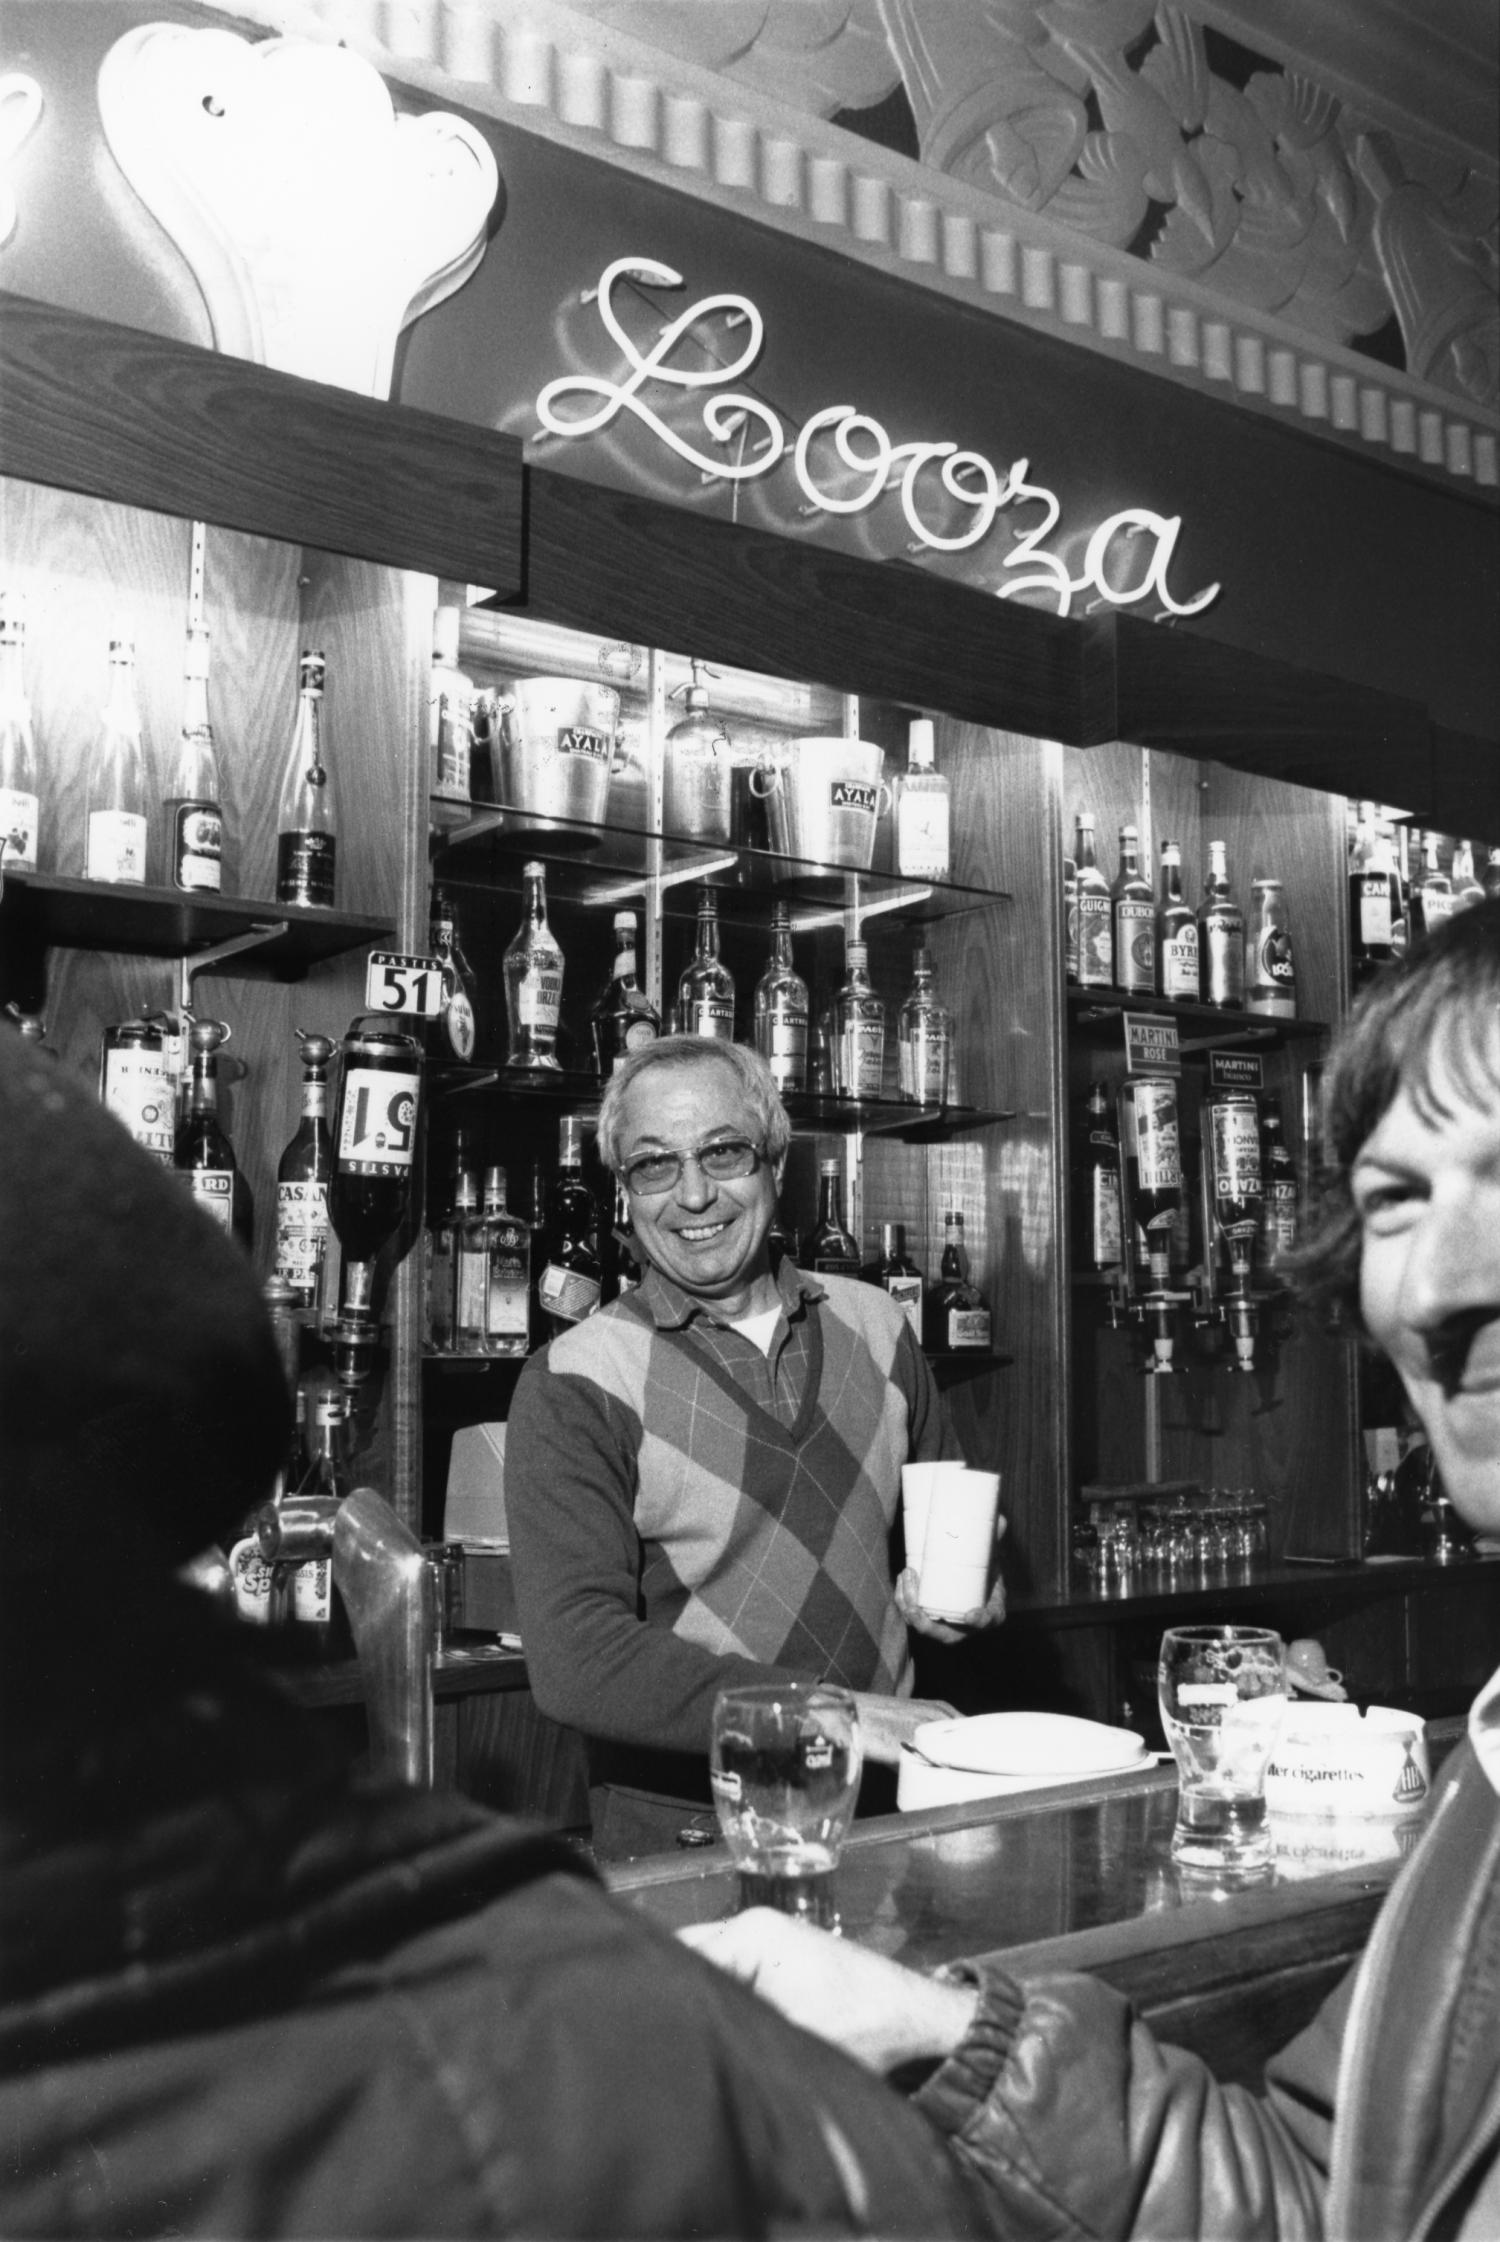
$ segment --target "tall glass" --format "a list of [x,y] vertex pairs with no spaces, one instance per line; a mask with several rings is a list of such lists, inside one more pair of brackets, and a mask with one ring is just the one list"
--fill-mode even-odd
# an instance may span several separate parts
[[1191,1867],[1245,1869],[1269,1865],[1275,1853],[1266,1815],[1265,1777],[1284,1714],[1286,1695],[1284,1644],[1273,1630],[1246,1626],[1199,1625],[1168,1629],[1162,1638],[1158,1692],[1164,1729],[1179,1770],[1178,1815],[1171,1848],[1174,1859]]
[[829,1684],[766,1683],[725,1690],[717,1698],[712,1729],[711,1780],[718,1817],[739,1874],[742,1906],[768,1905],[835,1931],[840,1927],[834,1893],[834,1872],[858,1791],[862,1759],[857,1706],[851,1691]]

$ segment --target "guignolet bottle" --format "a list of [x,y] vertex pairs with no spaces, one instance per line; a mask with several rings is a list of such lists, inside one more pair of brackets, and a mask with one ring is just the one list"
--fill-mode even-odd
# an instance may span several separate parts
[[135,684],[134,641],[121,633],[110,640],[108,697],[89,766],[86,789],[85,878],[119,884],[145,884],[147,857],[146,770]]
[[209,632],[201,624],[189,626],[185,658],[183,716],[176,757],[165,801],[169,884],[185,892],[221,892],[224,826],[219,767],[208,708]]
[[34,731],[24,672],[25,613],[21,594],[8,590],[0,594],[0,872],[37,871],[40,813]]
[[300,662],[297,713],[279,801],[276,900],[288,904],[334,908],[336,892],[337,824],[332,777],[323,755],[322,726],[326,665],[322,652],[303,652]]

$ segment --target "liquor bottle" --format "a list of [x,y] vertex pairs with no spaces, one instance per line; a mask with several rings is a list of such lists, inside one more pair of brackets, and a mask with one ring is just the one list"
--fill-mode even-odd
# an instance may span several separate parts
[[[352,1656],[353,1646],[348,1620],[332,1580],[332,1558],[326,1555],[294,1562],[276,1561],[273,1565],[271,1624],[283,1627],[278,1651],[302,1662],[325,1662]],[[305,1383],[304,1411],[306,1466],[297,1492],[304,1497],[317,1496],[332,1504],[341,1504],[353,1486],[349,1454],[351,1400],[325,1371],[312,1373]]]
[[296,1030],[301,1047],[302,1084],[300,1117],[297,1128],[283,1150],[277,1167],[275,1274],[289,1286],[296,1306],[311,1313],[318,1308],[328,1235],[328,1191],[333,1169],[333,1146],[328,1121],[328,1069],[335,1047],[330,1039]]
[[1200,1002],[1219,1009],[1241,1009],[1244,1003],[1245,954],[1245,926],[1243,912],[1233,896],[1227,865],[1227,843],[1215,839],[1208,842],[1210,862],[1197,915],[1199,940]]
[[480,1209],[478,1181],[473,1171],[465,1169],[458,1177],[451,1223],[454,1293],[452,1347],[456,1354],[477,1357],[486,1354],[488,1267],[488,1229]]
[[1077,865],[1072,855],[1065,855],[1063,859],[1063,890],[1065,979],[1069,985],[1077,985],[1079,978],[1079,917]]
[[896,871],[899,877],[928,880],[947,880],[951,861],[951,809],[949,780],[934,767],[934,725],[931,719],[917,718],[910,723],[908,735],[908,769],[898,780],[895,809]]
[[1112,981],[1112,905],[1109,885],[1097,863],[1093,814],[1086,810],[1078,812],[1074,851],[1077,885],[1078,925],[1078,983],[1084,987],[1109,987]]
[[754,1045],[768,1065],[779,1092],[801,1092],[807,1084],[810,1001],[807,985],[794,968],[788,906],[780,901],[773,906],[770,957],[755,990],[753,1002]]
[[1261,1154],[1262,1192],[1259,1252],[1261,1267],[1268,1274],[1278,1273],[1297,1246],[1299,1229],[1299,1184],[1295,1164],[1285,1138],[1279,1100],[1273,1091],[1264,1095],[1261,1116]]
[[1204,1149],[1208,1159],[1216,1240],[1205,1242],[1205,1253],[1214,1252],[1221,1241],[1227,1254],[1234,1290],[1248,1290],[1256,1241],[1260,1231],[1263,1194],[1260,1149],[1260,1112],[1253,1092],[1215,1089],[1206,1094],[1203,1107]]
[[1410,885],[1408,902],[1411,939],[1416,940],[1432,932],[1452,915],[1455,900],[1451,878],[1441,868],[1439,853],[1440,836],[1431,830],[1421,833],[1421,865]]
[[176,1074],[169,1069],[163,1033],[156,1018],[136,1018],[107,1028],[102,1038],[99,1093],[102,1104],[123,1124],[137,1143],[165,1165],[172,1165],[176,1122]]
[[701,681],[702,663],[691,661],[692,681],[683,691],[687,714],[668,731],[664,744],[664,825],[667,832],[681,837],[724,845],[731,837],[732,746],[721,722],[710,711],[708,693]]
[[833,1094],[833,1068],[831,1042],[831,1024],[827,1011],[810,1017],[808,1048],[808,1074],[807,1087],[810,1095],[830,1098]]
[[201,1208],[226,1231],[235,1231],[247,1247],[250,1243],[248,1194],[233,1148],[219,1118],[217,1052],[232,1032],[224,1021],[194,1020],[189,1032],[191,1091],[187,1118],[176,1128],[172,1166],[183,1176]]
[[783,1258],[793,1266],[799,1266],[799,1245],[793,1230],[786,1220],[781,1206],[778,1200],[767,1235],[767,1243],[772,1259],[773,1270]]
[[834,1017],[835,1031],[833,1049],[835,1095],[852,1100],[879,1099],[883,1082],[886,1025],[884,1007],[874,990],[868,972],[868,950],[864,942],[850,941],[846,947],[846,976],[835,998]]
[[470,677],[459,668],[460,608],[442,603],[434,612],[432,664],[428,697],[429,782],[437,799],[466,806],[471,800],[474,686]]
[[13,871],[37,871],[40,813],[33,721],[24,676],[24,601],[18,592],[0,592],[0,875]]
[[544,863],[532,859],[523,866],[523,898],[521,924],[503,955],[503,973],[509,1029],[508,1069],[523,1071],[560,1070],[555,1050],[559,1027],[564,976],[563,953],[552,935],[547,920]]
[[838,1159],[827,1159],[820,1163],[820,1196],[817,1222],[803,1242],[800,1265],[813,1273],[857,1277],[861,1274],[857,1243],[844,1222],[841,1171]]
[[297,713],[281,789],[278,812],[276,900],[287,904],[334,908],[336,896],[337,824],[332,776],[323,756],[322,729],[326,666],[323,653],[304,651],[300,659]]
[[1180,1133],[1176,1090],[1173,1082],[1153,1076],[1126,1080],[1119,1093],[1120,1148],[1124,1181],[1123,1205],[1129,1209],[1132,1237],[1121,1241],[1132,1256],[1133,1266],[1151,1290],[1170,1285],[1173,1233],[1183,1198]]
[[1119,870],[1110,890],[1111,910],[1112,975],[1115,987],[1132,994],[1154,994],[1156,989],[1155,908],[1150,881],[1141,869],[1138,829],[1130,823],[1119,828]]
[[970,1276],[962,1213],[956,1209],[945,1212],[945,1241],[937,1279],[928,1292],[924,1310],[924,1343],[930,1351],[944,1353],[989,1352],[992,1342],[992,1320],[989,1305]]
[[899,1089],[903,1099],[924,1105],[945,1105],[948,1099],[952,1050],[951,1015],[936,997],[930,952],[921,944],[914,949],[912,986],[900,1009],[898,1020]]
[[1119,1141],[1104,1084],[1093,1083],[1087,1098],[1078,1159],[1075,1166],[1076,1198],[1075,1241],[1077,1267],[1098,1273],[1118,1269],[1123,1263]]
[[422,1049],[419,1040],[374,1014],[355,1017],[343,1038],[334,1143],[334,1168],[329,1190],[329,1222],[342,1251],[336,1342],[341,1378],[352,1384],[364,1379],[376,1337],[373,1312],[375,1266],[380,1250],[401,1224],[408,1206],[421,1103]]
[[463,1178],[468,1171],[467,1143],[461,1131],[453,1144],[441,1193],[430,1210],[424,1253],[423,1343],[439,1353],[454,1351],[459,1201]]
[[883,1288],[906,1316],[920,1345],[922,1335],[924,1288],[920,1271],[906,1253],[904,1226],[898,1223],[883,1223],[881,1254],[865,1273],[869,1281]]
[[176,757],[165,800],[169,885],[185,892],[219,893],[222,887],[224,820],[218,762],[208,709],[209,633],[197,623],[188,628],[185,659],[183,716]]
[[1455,847],[1450,876],[1455,910],[1471,907],[1484,899],[1485,889],[1475,873],[1472,841],[1460,838]]
[[545,1224],[536,1266],[536,1298],[539,1331],[549,1339],[595,1313],[602,1301],[602,1267],[593,1243],[598,1211],[582,1176],[582,1121],[575,1115],[561,1117],[558,1169],[546,1197]]
[[637,961],[637,927],[634,913],[624,909],[613,914],[615,953],[610,977],[593,1010],[591,1022],[595,1062],[600,1078],[606,1081],[633,1051],[643,1048],[661,1035],[660,1016],[639,981]]
[[605,1304],[637,1288],[641,1279],[629,1194],[622,1180],[613,1181],[612,1219],[602,1226],[599,1242],[603,1274],[602,1299]]
[[484,1351],[488,1356],[509,1359],[524,1357],[530,1346],[531,1252],[529,1227],[508,1209],[506,1201],[506,1175],[504,1169],[494,1165],[486,1170],[483,1206],[487,1260],[484,1324]]
[[135,688],[134,641],[118,634],[110,640],[108,697],[87,774],[85,878],[121,884],[144,884],[147,873],[146,768]]
[[1247,984],[1245,1002],[1247,1010],[1265,1016],[1283,1019],[1296,1018],[1297,1008],[1295,961],[1283,885],[1279,879],[1267,877],[1252,881],[1252,923],[1247,934],[1245,968]]
[[443,887],[434,885],[430,900],[429,952],[438,962],[442,981],[442,1010],[427,1023],[425,1038],[429,1056],[440,1061],[470,1062],[476,1055],[478,978],[463,949],[456,905]]
[[699,889],[695,950],[678,981],[678,1007],[681,1034],[733,1040],[734,1031],[735,989],[732,975],[720,960],[720,935],[716,895],[710,887]]
[[1361,801],[1349,869],[1349,930],[1352,982],[1356,989],[1365,986],[1383,966],[1397,957],[1396,931],[1403,909],[1399,876],[1389,839],[1375,821],[1375,804]]
[[1157,992],[1170,1001],[1195,1004],[1199,1001],[1200,979],[1198,926],[1194,909],[1186,902],[1182,886],[1180,845],[1174,839],[1162,842],[1159,893],[1156,915]]
[[1494,846],[1489,851],[1487,864],[1482,883],[1484,896],[1492,899],[1500,897],[1500,846]]

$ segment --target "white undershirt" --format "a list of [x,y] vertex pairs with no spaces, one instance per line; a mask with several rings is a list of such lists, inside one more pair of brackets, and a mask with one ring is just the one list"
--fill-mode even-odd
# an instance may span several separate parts
[[772,1307],[743,1318],[733,1319],[731,1327],[746,1336],[768,1359],[777,1324],[783,1312],[779,1303]]

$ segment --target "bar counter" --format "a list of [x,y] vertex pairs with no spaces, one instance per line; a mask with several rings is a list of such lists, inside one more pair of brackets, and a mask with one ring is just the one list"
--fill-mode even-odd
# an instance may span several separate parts
[[[1159,2034],[1203,2053],[1220,2077],[1254,2080],[1265,2057],[1302,2025],[1361,1949],[1382,1898],[1421,1823],[1280,1821],[1277,1862],[1266,1881],[1239,1889],[1176,1867],[1168,1854],[1178,1792],[1175,1769],[1160,1767],[1041,1791],[866,1820],[854,1825],[836,1875],[844,1934],[921,1971],[955,1959],[1003,1954],[1008,1967],[1027,1973],[1053,1968],[1092,1969],[1128,1993]],[[724,1850],[714,1849],[618,1864],[605,1871],[612,1889],[669,1929],[721,1919],[736,1910],[737,1880]],[[1429,1721],[1427,1735],[1434,1770],[1463,1731],[1462,1720]]]

